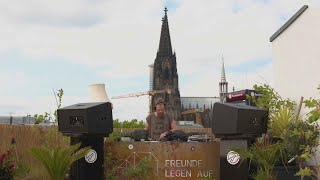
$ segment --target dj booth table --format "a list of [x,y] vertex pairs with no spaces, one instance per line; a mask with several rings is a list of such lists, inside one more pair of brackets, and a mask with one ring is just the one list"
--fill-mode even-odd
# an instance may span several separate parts
[[[219,142],[157,142],[153,141],[137,142],[105,142],[105,154],[112,154],[111,157],[106,157],[115,161],[108,164],[114,167],[105,167],[108,174],[112,168],[117,171],[118,179],[124,179],[123,174],[129,167],[138,167],[143,157],[148,157],[150,160],[150,164],[153,168],[152,176],[148,179],[196,179],[194,180],[203,179],[211,179],[220,180],[220,147]],[[106,165],[108,165],[107,161]]]

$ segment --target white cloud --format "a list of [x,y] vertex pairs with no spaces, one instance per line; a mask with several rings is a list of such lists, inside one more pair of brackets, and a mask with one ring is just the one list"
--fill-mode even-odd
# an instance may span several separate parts
[[[234,86],[236,91],[243,89],[252,89],[255,84],[261,85],[264,84],[269,84],[271,87],[273,84],[272,67],[272,63],[269,63],[265,65],[254,69],[248,69],[247,72],[231,72],[228,68],[228,66],[225,67],[226,73],[226,79],[228,83],[229,92],[231,92]],[[221,73],[219,72],[210,71],[210,68],[204,68],[201,74],[201,78],[193,78],[192,80],[188,79],[183,79],[187,82],[183,82],[183,86],[180,86],[180,90],[181,96],[201,96],[208,97],[219,96],[219,83],[221,79]],[[221,63],[218,69],[220,71],[221,67]]]
[[[6,104],[5,103],[9,104],[13,103],[10,101],[6,101],[7,99],[5,97],[13,96],[14,97],[33,96],[34,92],[44,87],[39,86],[44,79],[43,77],[39,76],[32,76],[30,75],[26,72],[16,70],[2,69],[0,72],[0,103]],[[1,96],[4,96],[2,99]],[[50,91],[51,87],[49,87]]]
[[[8,115],[11,113],[14,115],[23,116],[29,114],[33,116],[35,114],[44,114],[44,112],[47,112],[53,114],[54,112],[57,108],[57,106],[54,95],[52,93],[52,96],[46,96],[28,97],[24,97],[4,96],[0,96],[1,100],[0,105],[2,108],[0,112],[0,114],[4,115]],[[62,105],[65,106],[75,104],[81,102],[87,102],[86,98],[73,96],[64,96]],[[16,107],[12,109],[11,110],[12,107]]]
[[265,84],[269,84],[272,88],[273,82],[273,77],[272,73],[273,73],[272,67],[272,63],[269,63],[264,66],[260,67],[257,68],[247,72],[248,73],[238,73],[230,72],[228,75],[227,80],[230,82],[228,83],[232,86],[229,86],[229,90],[232,91],[232,87],[234,86],[236,90],[247,89],[252,89],[254,84],[260,85]]
[[141,96],[139,97],[134,97],[122,99],[113,99],[111,100],[113,104],[113,117],[114,119],[127,120],[131,120],[135,118],[141,120],[145,120],[148,114],[149,110],[149,101],[148,96]]

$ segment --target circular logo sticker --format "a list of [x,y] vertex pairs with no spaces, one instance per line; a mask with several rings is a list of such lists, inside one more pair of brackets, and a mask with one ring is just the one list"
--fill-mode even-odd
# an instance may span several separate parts
[[253,92],[251,92],[251,96],[254,97],[255,95],[255,93]]
[[238,163],[240,159],[240,155],[236,152],[234,151],[230,151],[227,155],[227,161],[232,165],[234,165]]
[[94,163],[97,159],[97,152],[95,150],[91,149],[89,151],[85,156],[85,160],[89,163]]
[[128,147],[130,150],[133,149],[133,145],[131,144],[129,144]]

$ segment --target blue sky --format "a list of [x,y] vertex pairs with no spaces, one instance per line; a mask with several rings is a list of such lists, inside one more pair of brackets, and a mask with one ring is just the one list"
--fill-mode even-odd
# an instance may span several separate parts
[[[72,0],[67,2],[60,0],[44,2],[39,0],[34,0],[28,3],[14,0],[0,3],[0,109],[0,115],[21,115],[41,113],[48,111],[53,112],[55,108],[55,102],[52,91],[63,87],[65,94],[63,101],[64,106],[80,102],[88,101],[88,85],[98,83],[105,83],[109,97],[136,92],[147,91],[149,87],[149,72],[148,65],[153,63],[158,46],[164,6],[168,6],[169,25],[171,34],[172,46],[176,51],[181,96],[217,96],[221,70],[222,54],[224,57],[226,74],[230,87],[237,89],[251,88],[253,84],[267,82],[272,85],[272,51],[269,37],[304,4],[319,5],[319,1],[311,1],[285,0],[280,2],[273,0],[264,1],[256,0],[242,0],[218,1],[204,0],[194,1],[190,0],[154,1],[141,0],[137,1],[122,0],[94,1],[84,0],[80,1]],[[114,100],[114,117],[120,120],[138,118],[143,120],[148,111],[148,98],[144,97]]]

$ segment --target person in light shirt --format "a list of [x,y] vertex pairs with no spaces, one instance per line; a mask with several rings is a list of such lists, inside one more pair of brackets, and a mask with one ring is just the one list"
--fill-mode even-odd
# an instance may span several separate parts
[[165,105],[164,100],[160,97],[156,100],[155,107],[155,112],[151,113],[147,116],[145,126],[145,130],[148,130],[149,137],[153,140],[159,140],[166,137],[168,135],[169,131],[173,131],[176,130],[176,122],[174,119],[173,115],[166,112],[165,111]]

